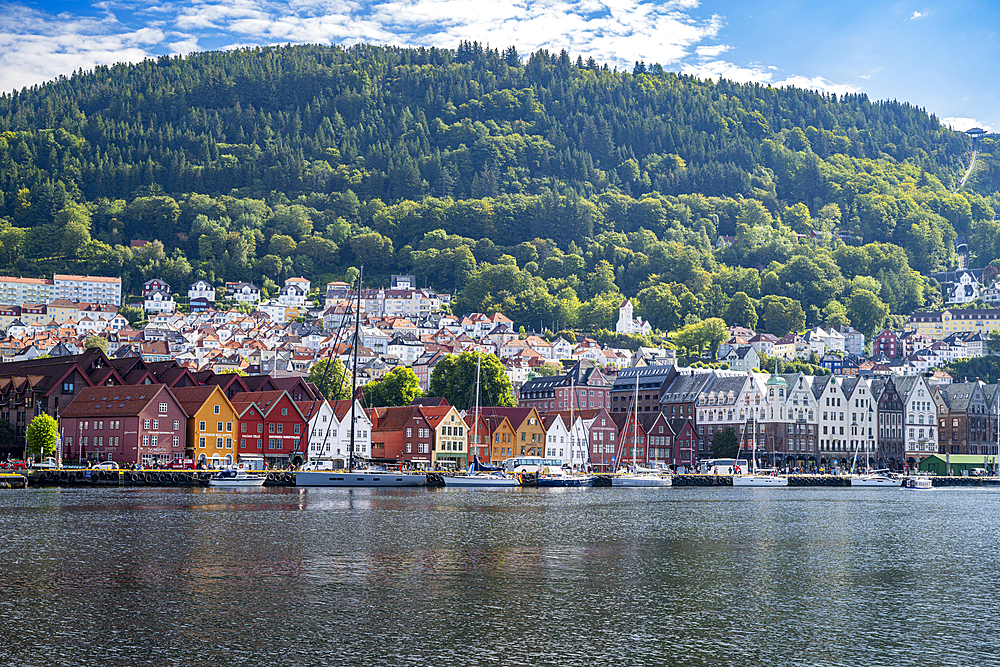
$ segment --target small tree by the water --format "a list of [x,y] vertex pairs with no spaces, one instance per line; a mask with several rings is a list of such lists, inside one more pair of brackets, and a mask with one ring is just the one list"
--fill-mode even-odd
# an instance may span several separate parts
[[32,456],[39,455],[43,457],[53,455],[58,449],[60,440],[56,420],[47,414],[43,413],[36,416],[29,425],[26,432],[26,443],[27,453]]
[[714,458],[728,458],[735,459],[739,452],[739,441],[733,428],[727,426],[726,428],[714,434],[711,441],[711,451]]

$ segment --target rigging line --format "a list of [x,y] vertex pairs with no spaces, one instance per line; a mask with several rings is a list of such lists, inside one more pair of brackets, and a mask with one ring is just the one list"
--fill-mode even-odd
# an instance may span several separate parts
[[[324,376],[321,382],[325,384],[326,375],[329,371],[332,364],[332,359],[333,353],[336,349],[341,339],[345,322],[347,321],[346,317],[341,319],[340,325],[338,326],[334,342],[328,354],[328,363],[324,372]],[[318,458],[322,458],[326,449],[327,442],[330,435],[331,427],[326,427],[324,434],[324,438],[320,446]],[[344,363],[339,382],[335,385],[342,389],[348,366]],[[348,315],[352,304],[348,304]],[[309,414],[311,419],[312,407]],[[341,429],[338,422],[338,430]],[[336,417],[336,413],[334,410],[334,417]],[[309,418],[306,419],[308,424]],[[324,400],[328,400],[324,396]],[[352,395],[351,399],[354,400]],[[315,398],[314,403],[315,406]]]

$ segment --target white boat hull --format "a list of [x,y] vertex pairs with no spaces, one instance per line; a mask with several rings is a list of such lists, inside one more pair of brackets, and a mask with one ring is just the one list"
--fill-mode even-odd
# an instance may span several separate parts
[[765,475],[754,475],[743,475],[733,476],[732,481],[734,487],[788,487],[788,479],[784,477]]
[[670,477],[655,475],[629,475],[618,475],[611,477],[611,483],[612,487],[672,487],[672,480]]
[[904,481],[900,478],[895,478],[882,475],[872,475],[868,476],[851,477],[851,487],[893,487],[897,488],[901,486]]
[[906,479],[905,488],[921,490],[933,489],[932,480],[928,477],[910,477]]
[[521,486],[520,482],[514,478],[488,475],[480,476],[471,475],[473,476],[444,476],[444,482],[446,487],[466,487],[483,488],[490,487],[494,488],[499,487],[517,487]]
[[386,472],[370,472],[366,471],[349,473],[345,471],[309,471],[296,473],[296,486],[317,487],[412,487],[426,485],[426,474]]

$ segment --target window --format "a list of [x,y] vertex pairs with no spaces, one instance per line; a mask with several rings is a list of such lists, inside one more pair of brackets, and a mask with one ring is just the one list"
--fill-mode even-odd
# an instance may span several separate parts
[[151,446],[156,447],[158,443],[158,436],[155,435],[151,437]]
[[217,403],[215,406],[214,404],[214,414],[220,414],[220,407]]
[[226,431],[231,433],[233,430],[233,423],[234,422],[230,421],[226,423]]
[[259,434],[263,433],[263,425],[262,423],[258,423],[257,426],[257,433]]
[[287,408],[281,408],[281,415],[283,416],[287,416],[288,413]]
[[218,423],[217,421],[217,432],[222,432],[223,428],[223,422],[219,421]]
[[148,430],[149,428],[150,430],[150,421],[151,420],[147,419],[145,421],[144,419],[144,424],[143,428]]
[[301,431],[301,425],[299,424],[295,424],[294,427],[294,433],[295,435],[299,435]]
[[175,430],[179,429],[179,426],[180,424],[178,420],[174,420],[173,423],[173,430]]
[[199,424],[199,430],[201,431],[205,431],[206,429],[206,422],[204,421],[200,421]]
[[146,448],[149,444],[149,437],[148,435],[144,435],[143,437],[142,435],[142,446]]
[[216,447],[221,449],[223,446],[223,438],[221,437],[217,437],[216,440]]
[[275,424],[273,423],[269,423],[268,426],[268,432],[273,434],[274,432],[275,434]]
[[279,434],[283,433],[283,425],[282,423],[278,423],[277,426],[277,433]]
[[153,430],[158,430],[159,428],[159,420],[155,418],[152,422],[152,426]]
[[62,390],[63,394],[70,394],[70,395],[74,393],[74,382],[64,382],[62,386]]
[[226,448],[228,449],[232,449],[233,445],[233,439],[231,438],[226,438]]
[[245,433],[247,432],[246,423],[241,423],[241,427],[240,431],[241,433]]
[[173,436],[172,441],[172,446],[176,449],[179,445],[179,436]]
[[166,413],[168,410],[168,404],[164,402],[165,403],[159,403],[158,408],[158,412],[161,413]]
[[245,449],[246,447],[246,440],[245,438],[241,438],[240,441],[240,447],[241,449]]
[[205,448],[206,446],[206,438],[204,437],[200,437],[199,440],[199,448]]

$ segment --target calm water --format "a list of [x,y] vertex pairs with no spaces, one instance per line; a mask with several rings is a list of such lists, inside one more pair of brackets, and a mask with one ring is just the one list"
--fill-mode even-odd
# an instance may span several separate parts
[[0,491],[2,575],[0,654],[8,665],[404,665],[422,662],[441,665],[998,665],[1000,610],[997,591],[1000,493],[984,490],[721,489],[291,490],[139,489]]

